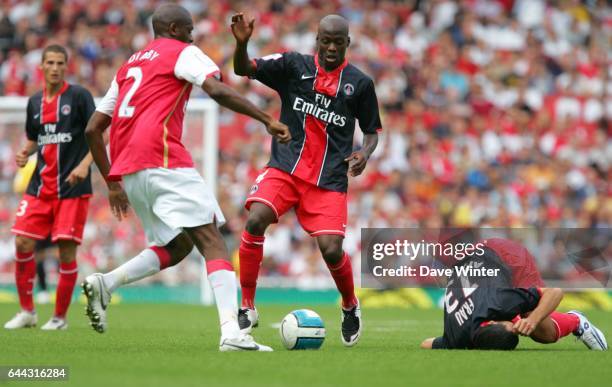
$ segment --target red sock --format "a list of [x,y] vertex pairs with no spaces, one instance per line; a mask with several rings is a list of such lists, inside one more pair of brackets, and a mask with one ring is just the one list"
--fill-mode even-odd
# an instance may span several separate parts
[[24,253],[18,252],[16,254],[16,268],[15,275],[16,285],[20,303],[22,310],[33,312],[34,308],[32,292],[36,273],[36,264],[34,258],[33,252]]
[[206,263],[207,274],[209,275],[217,271],[222,270],[226,270],[232,272],[234,271],[232,264],[228,260],[224,259],[214,259],[212,260],[207,260]]
[[353,273],[351,259],[345,251],[341,261],[337,266],[328,266],[331,274],[342,297],[342,308],[349,309],[358,304],[357,301],[354,290]]
[[171,257],[169,251],[164,247],[156,246],[150,247],[150,249],[155,252],[158,257],[160,265],[160,271],[170,266],[171,262]]
[[74,289],[78,274],[78,269],[76,259],[69,263],[60,263],[58,284],[56,292],[55,317],[64,318],[71,301]]
[[254,302],[258,276],[261,263],[263,259],[263,248],[265,236],[258,236],[250,234],[245,230],[242,235],[239,251],[239,255],[240,281],[242,293],[242,299],[241,303],[242,307],[254,308]]
[[564,337],[575,331],[578,327],[580,321],[578,316],[572,314],[556,312],[557,311],[550,313],[550,316],[555,325],[557,329],[558,337],[557,339]]

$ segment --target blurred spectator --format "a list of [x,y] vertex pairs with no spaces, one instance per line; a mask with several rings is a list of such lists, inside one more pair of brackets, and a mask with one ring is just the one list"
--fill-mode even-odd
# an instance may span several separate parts
[[[350,221],[346,249],[359,259],[359,227],[438,227],[446,225],[604,228],[612,226],[612,194],[610,166],[612,162],[612,10],[605,0],[463,0],[397,1],[385,0],[179,1],[195,15],[194,42],[221,66],[225,78],[256,103],[278,115],[278,97],[265,86],[234,77],[232,67],[233,41],[227,24],[234,11],[250,12],[256,19],[252,57],[290,49],[312,54],[318,19],[331,11],[344,15],[351,23],[349,59],[374,77],[384,117],[381,141],[363,176],[351,180],[349,195]],[[95,95],[103,95],[119,65],[151,38],[150,16],[160,1],[0,0],[0,94],[5,95],[28,95],[40,88],[40,48],[53,42],[70,48],[70,80],[88,87]],[[249,119],[222,111],[220,118],[219,199],[228,219],[227,238],[240,231],[245,218],[242,203],[259,169],[265,165],[270,144],[261,127]],[[108,210],[103,186],[98,178],[81,260],[102,271],[135,254],[145,241],[141,231],[134,221],[115,223]],[[270,231],[265,250],[264,275],[297,278],[300,286],[330,283],[317,251],[290,216]],[[7,246],[12,236],[8,233],[18,198],[9,190],[16,172],[12,152],[23,139],[23,128],[0,122],[0,225],[0,246]],[[186,132],[196,157],[200,157],[200,121],[188,120]],[[173,282],[197,278],[185,270],[168,276]],[[8,255],[0,255],[0,272],[9,270]],[[551,268],[550,263],[542,265],[550,272],[567,273],[566,267]],[[551,258],[560,246],[551,246]]]

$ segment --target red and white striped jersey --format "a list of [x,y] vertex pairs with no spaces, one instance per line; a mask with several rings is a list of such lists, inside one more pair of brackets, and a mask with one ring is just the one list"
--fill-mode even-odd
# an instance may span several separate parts
[[111,169],[108,178],[112,180],[119,180],[122,176],[149,168],[169,168],[192,167],[193,163],[191,156],[182,143],[183,121],[186,106],[193,84],[201,86],[207,77],[219,75],[219,68],[198,48],[178,40],[167,38],[157,38],[143,49],[135,53],[119,69],[109,90],[96,110],[108,115],[112,115],[110,141]]

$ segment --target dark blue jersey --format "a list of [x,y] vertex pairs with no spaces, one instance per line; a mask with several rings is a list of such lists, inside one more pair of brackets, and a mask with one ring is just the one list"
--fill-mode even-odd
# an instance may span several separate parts
[[280,96],[282,105],[280,121],[286,124],[291,131],[292,141],[288,144],[280,144],[274,138],[269,166],[283,170],[307,182],[328,190],[346,192],[348,184],[348,164],[343,160],[352,153],[353,139],[356,120],[365,134],[373,134],[381,130],[381,123],[373,80],[347,61],[329,73],[318,64],[318,58],[293,52],[276,54],[254,60],[257,69],[254,78],[277,91]]
[[26,133],[28,139],[38,144],[37,159],[37,164],[27,189],[27,194],[43,198],[71,198],[92,194],[90,175],[83,181],[72,187],[66,180],[73,169],[78,166],[89,151],[84,132],[88,121],[95,109],[94,101],[91,95],[85,88],[65,83],[60,92],[50,101],[46,101],[44,97],[44,91],[39,92],[30,97],[27,104]]
[[[436,338],[433,343],[432,348],[437,349],[468,349],[473,348],[474,335],[483,323],[490,321],[510,321],[515,317],[531,311],[539,304],[540,294],[538,288],[512,288],[512,273],[492,249],[484,248],[484,255],[464,259],[461,263],[453,267],[453,274],[450,279],[445,293],[444,316],[444,331],[443,336]],[[486,269],[497,270],[496,275],[488,276],[472,275],[471,273],[482,273],[475,269]]]

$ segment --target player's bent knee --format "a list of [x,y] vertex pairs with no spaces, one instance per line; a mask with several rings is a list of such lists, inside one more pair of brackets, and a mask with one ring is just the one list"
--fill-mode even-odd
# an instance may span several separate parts
[[323,235],[316,238],[319,246],[320,251],[324,258],[328,263],[339,263],[342,258],[343,254],[342,246],[343,242],[343,238],[335,235]]
[[170,255],[170,261],[169,266],[174,266],[188,256],[191,251],[193,250],[194,244],[186,233],[181,233],[166,245],[165,248]]
[[36,241],[30,238],[25,237],[20,235],[16,236],[15,241],[16,251],[20,253],[29,253],[34,251]]
[[541,344],[551,344],[557,342],[557,340],[555,336],[554,338],[551,336],[537,336],[532,334],[530,337],[534,341]]
[[225,243],[221,234],[215,224],[209,224],[197,227],[185,229],[190,238],[197,247],[199,251],[203,254],[205,258],[212,257],[224,257],[229,255]]
[[549,344],[557,342],[559,338],[559,334],[556,327],[554,322],[548,317],[541,322],[530,336],[532,340],[542,344]]
[[73,241],[69,240],[58,240],[59,252],[59,258],[60,262],[65,263],[69,263],[75,260],[76,258],[77,243]]
[[340,264],[342,257],[342,251],[341,249],[339,250],[331,248],[326,248],[328,249],[322,250],[323,259],[324,258],[327,263],[331,265],[335,265]]
[[268,226],[274,221],[274,215],[272,211],[268,209],[272,216],[268,213],[262,210],[254,210],[252,206],[251,211],[247,220],[245,227],[246,231],[253,235],[263,235]]

